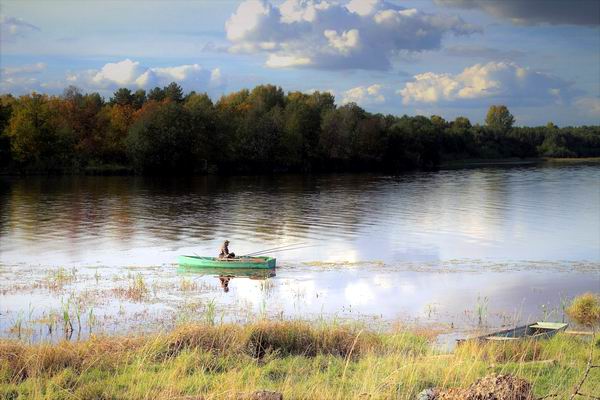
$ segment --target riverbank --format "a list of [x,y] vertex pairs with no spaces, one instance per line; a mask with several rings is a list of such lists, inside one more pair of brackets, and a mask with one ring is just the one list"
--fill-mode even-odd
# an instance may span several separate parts
[[600,157],[561,158],[559,157],[545,157],[541,158],[510,158],[488,159],[483,159],[479,158],[473,159],[448,160],[441,163],[439,169],[450,169],[469,168],[480,167],[503,166],[538,165],[547,164],[551,165],[556,164],[567,165],[565,164],[586,165],[586,164],[595,165],[600,164]]
[[[596,165],[600,164],[600,157],[575,157],[571,158],[549,157],[523,158],[514,157],[510,158],[472,158],[441,161],[439,165],[428,168],[426,170],[471,168],[482,167],[502,167],[512,166],[554,164]],[[145,174],[135,170],[131,165],[117,164],[94,164],[82,168],[62,169],[27,169],[19,170],[12,168],[0,168],[0,176],[58,176],[62,175],[69,176],[119,176],[134,175],[138,176],[151,175],[165,175],[160,173]],[[223,176],[264,175],[283,175],[287,174],[302,175],[311,175],[345,173],[389,173],[394,174],[411,172],[420,168],[408,168],[397,170],[383,170],[375,168],[360,170],[346,169],[342,168],[329,170],[309,171],[294,170],[260,171],[249,171],[245,173],[235,173],[229,170],[221,171],[215,166],[208,166],[201,172],[191,172],[187,175],[194,176],[219,175]],[[172,175],[178,177],[183,174],[179,172]]]
[[[263,389],[279,392],[286,399],[413,399],[425,388],[465,387],[491,373],[512,374],[531,383],[536,397],[552,395],[556,398],[567,398],[585,370],[589,348],[589,338],[560,334],[549,341],[498,343],[484,345],[468,344],[457,348],[452,354],[440,353],[433,344],[431,334],[401,329],[383,332],[363,330],[358,326],[330,323],[312,324],[296,321],[276,322],[262,321],[251,324],[195,325],[183,326],[170,333],[136,337],[93,337],[85,341],[30,345],[15,341],[0,341],[0,398],[5,399],[226,399],[236,398],[241,394]],[[600,375],[596,369],[581,390],[593,393],[592,388],[600,382]],[[595,364],[600,363],[600,356],[596,351]]]

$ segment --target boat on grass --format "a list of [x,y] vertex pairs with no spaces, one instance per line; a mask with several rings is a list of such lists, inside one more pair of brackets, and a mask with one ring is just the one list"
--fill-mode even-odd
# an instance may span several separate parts
[[520,326],[514,328],[491,333],[486,335],[476,337],[468,339],[458,340],[459,343],[466,341],[512,341],[526,339],[547,339],[552,337],[558,333],[558,332],[565,331],[568,326],[568,323],[540,322],[535,322],[537,323]]
[[276,259],[271,257],[243,257],[229,258],[207,257],[183,255],[178,257],[178,264],[182,266],[191,267],[230,269],[271,269],[276,267]]

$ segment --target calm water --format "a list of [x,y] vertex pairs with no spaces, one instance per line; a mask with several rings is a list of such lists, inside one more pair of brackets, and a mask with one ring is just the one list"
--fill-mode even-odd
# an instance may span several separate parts
[[[173,282],[173,289],[155,290],[152,302],[105,301],[95,304],[96,313],[108,315],[116,310],[155,313],[171,310],[175,315],[181,302],[210,300],[222,308],[221,316],[230,320],[234,308],[290,317],[359,316],[386,320],[417,319],[467,325],[474,322],[473,309],[484,307],[491,324],[538,318],[560,308],[561,300],[584,291],[600,291],[600,164],[467,169],[391,176],[360,174],[339,175],[168,179],[132,177],[50,177],[0,178],[0,328],[4,336],[20,313],[44,315],[64,303],[64,298],[99,286],[107,289],[129,270],[143,275],[150,282]],[[222,291],[217,278],[209,274],[180,272],[173,263],[179,254],[214,255],[225,237],[231,241],[230,249],[239,254],[287,244],[303,243],[299,250],[274,253],[278,260],[276,276],[267,280],[234,277],[227,292]],[[44,287],[43,281],[58,267],[77,270],[80,275],[57,293]],[[181,279],[189,279],[207,290],[176,291],[175,287]]]

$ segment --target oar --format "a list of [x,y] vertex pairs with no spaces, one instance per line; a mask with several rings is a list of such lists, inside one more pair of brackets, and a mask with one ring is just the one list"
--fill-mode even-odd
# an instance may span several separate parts
[[303,243],[294,243],[296,244],[291,244],[283,246],[280,246],[272,248],[262,250],[249,253],[248,253],[243,256],[250,256],[266,252],[273,251],[289,247],[293,247],[305,244]]

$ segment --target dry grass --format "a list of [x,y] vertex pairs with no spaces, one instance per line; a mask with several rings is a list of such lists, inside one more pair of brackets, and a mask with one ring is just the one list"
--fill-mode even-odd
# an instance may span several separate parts
[[600,324],[600,296],[593,293],[586,293],[575,298],[566,310],[567,313],[571,319],[582,325],[590,327]]
[[[505,374],[510,373],[530,382],[537,396],[556,393],[558,398],[565,398],[585,368],[588,345],[586,339],[560,335],[548,341],[481,345],[470,343],[460,346],[454,354],[442,355],[435,351],[427,338],[410,332],[374,333],[355,326],[333,325],[316,325],[295,321],[262,321],[251,325],[188,325],[171,333],[135,338],[93,338],[88,341],[30,345],[14,341],[0,341],[0,399],[169,399],[184,398],[227,399],[238,393],[249,393],[261,389],[274,390],[284,394],[284,399],[390,399],[413,400],[420,391],[429,387],[467,387],[489,373]],[[586,384],[588,390],[600,384],[600,374],[595,374]]]

